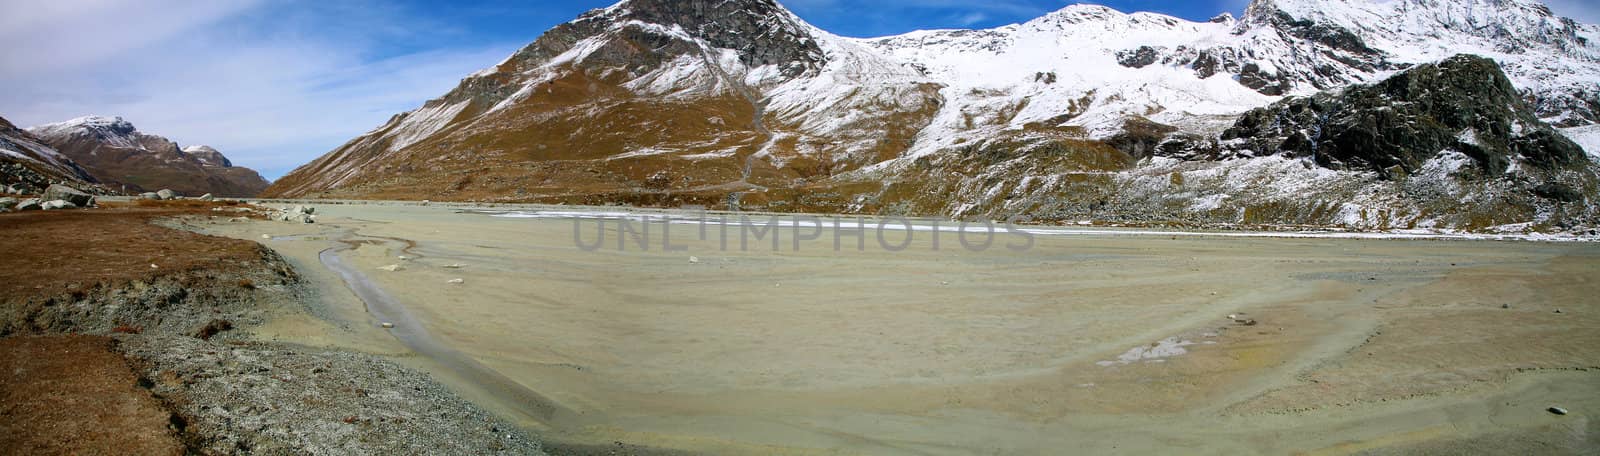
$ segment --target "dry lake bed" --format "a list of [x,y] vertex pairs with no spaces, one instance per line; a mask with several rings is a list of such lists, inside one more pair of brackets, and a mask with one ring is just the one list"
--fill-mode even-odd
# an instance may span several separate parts
[[[989,250],[966,249],[955,231],[890,229],[881,244],[870,220],[861,251],[847,233],[836,248],[830,218],[815,240],[792,241],[814,233],[811,221],[779,223],[777,251],[766,237],[740,246],[739,227],[687,222],[651,225],[648,252],[632,237],[618,250],[615,219],[601,229],[598,212],[577,220],[537,210],[514,217],[436,206],[320,203],[315,224],[258,221],[196,225],[205,233],[256,240],[284,255],[319,292],[306,314],[286,316],[253,330],[256,338],[377,353],[429,372],[462,395],[542,436],[553,454],[607,451],[737,454],[1384,453],[1593,453],[1600,443],[1600,353],[1600,247],[1598,243],[1223,235],[1059,229],[1034,232],[1031,243],[1001,228]],[[604,230],[607,244],[590,249]]]

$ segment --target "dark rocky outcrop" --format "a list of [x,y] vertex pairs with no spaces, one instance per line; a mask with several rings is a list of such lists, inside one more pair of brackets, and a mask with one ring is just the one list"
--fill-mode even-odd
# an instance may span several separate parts
[[1435,64],[1420,65],[1374,85],[1351,87],[1345,90],[1325,92],[1309,97],[1293,97],[1247,113],[1221,136],[1224,151],[1250,155],[1280,155],[1309,158],[1321,166],[1334,169],[1414,172],[1439,153],[1451,150],[1470,156],[1478,167],[1490,175],[1501,175],[1515,159],[1545,170],[1588,161],[1581,147],[1539,120],[1493,60],[1463,54]]

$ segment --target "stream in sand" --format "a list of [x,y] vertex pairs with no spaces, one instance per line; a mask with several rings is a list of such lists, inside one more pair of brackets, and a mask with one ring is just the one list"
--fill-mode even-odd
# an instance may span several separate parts
[[366,306],[367,311],[377,324],[388,323],[392,325],[388,332],[407,347],[442,368],[465,379],[497,399],[502,407],[526,414],[528,418],[551,422],[567,419],[571,413],[517,382],[487,367],[465,354],[448,346],[431,335],[422,322],[400,302],[373,282],[367,275],[348,264],[339,254],[366,243],[398,242],[392,239],[362,238],[346,231],[334,246],[321,251],[318,256],[322,265],[337,275],[343,282]]
[[[494,217],[435,207],[326,205],[316,227],[266,223],[226,225],[232,236],[287,235],[267,242],[313,278],[359,296],[352,321],[396,323],[388,333],[427,362],[414,363],[491,410],[520,420],[561,449],[591,450],[621,443],[708,454],[1002,454],[1186,452],[1194,448],[1236,453],[1352,452],[1375,448],[1518,453],[1533,448],[1595,448],[1600,428],[1584,411],[1599,409],[1600,321],[1600,244],[1477,241],[1473,240],[1296,238],[1082,229],[1073,235],[1040,235],[1032,250],[971,252],[955,246],[933,251],[923,231],[904,252],[834,250],[832,236],[785,249],[722,250],[686,226],[669,231],[689,251],[583,250],[574,245],[571,219]],[[377,272],[403,254],[412,258],[400,272]],[[1565,418],[1543,412],[1554,404],[1577,412]],[[1260,322],[1246,326],[1226,316]]]

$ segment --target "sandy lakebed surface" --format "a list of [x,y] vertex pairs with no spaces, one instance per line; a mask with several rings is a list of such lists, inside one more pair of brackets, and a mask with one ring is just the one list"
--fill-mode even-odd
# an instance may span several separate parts
[[322,296],[311,315],[286,315],[251,330],[257,339],[376,353],[430,373],[473,402],[541,437],[550,453],[869,454],[1028,454],[1095,453],[1316,454],[1457,452],[1591,454],[1600,450],[1600,367],[1600,244],[1588,242],[1243,237],[1090,231],[1036,236],[1031,250],[1009,251],[1004,233],[987,252],[966,251],[947,232],[938,251],[923,231],[903,251],[885,251],[868,230],[867,250],[857,252],[848,236],[836,252],[831,232],[794,250],[788,228],[776,253],[764,242],[741,252],[736,230],[724,251],[714,233],[702,242],[694,225],[672,225],[671,242],[687,251],[662,251],[660,223],[652,227],[651,251],[616,249],[614,223],[606,248],[588,252],[574,243],[575,224],[592,243],[597,223],[560,218],[498,217],[454,207],[383,204],[316,204],[317,224],[258,221],[194,225],[207,234],[256,240],[284,256]]

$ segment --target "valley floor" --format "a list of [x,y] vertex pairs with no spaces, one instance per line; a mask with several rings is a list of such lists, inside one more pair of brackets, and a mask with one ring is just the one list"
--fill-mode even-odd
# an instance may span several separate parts
[[937,251],[923,231],[902,251],[885,251],[868,229],[867,250],[835,249],[831,231],[793,250],[787,228],[778,252],[762,240],[743,252],[735,226],[725,251],[713,226],[704,241],[695,225],[672,225],[669,237],[682,251],[661,250],[662,225],[652,226],[652,250],[616,249],[615,224],[604,248],[590,252],[575,246],[574,226],[583,227],[582,242],[594,242],[594,220],[498,217],[431,205],[319,204],[317,224],[254,221],[192,225],[204,233],[260,241],[288,259],[322,297],[311,314],[282,316],[250,330],[256,339],[379,353],[436,376],[466,398],[542,437],[551,453],[876,454],[1228,453],[1594,453],[1600,445],[1600,353],[1600,244],[1460,240],[1293,238],[1088,232],[1038,236],[1028,251],[1005,250],[1005,235],[987,252],[965,251],[948,232]]

